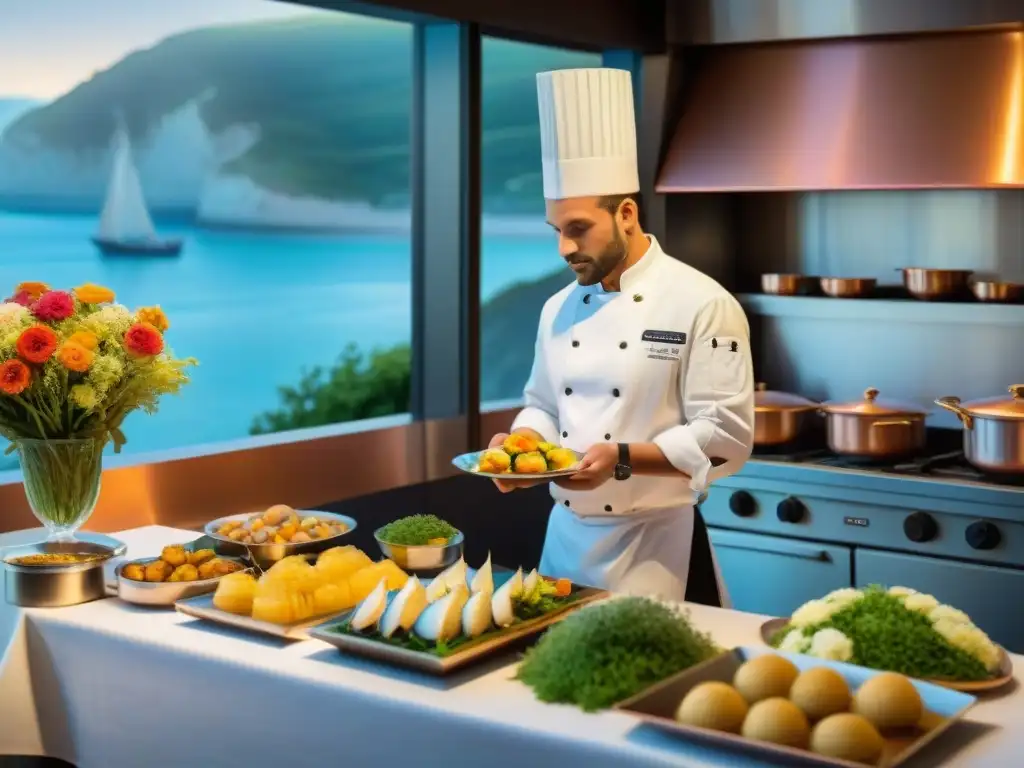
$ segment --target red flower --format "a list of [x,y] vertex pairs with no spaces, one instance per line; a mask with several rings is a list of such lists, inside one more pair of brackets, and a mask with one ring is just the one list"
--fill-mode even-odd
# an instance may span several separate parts
[[31,373],[29,368],[19,360],[11,359],[0,365],[0,391],[8,395],[17,395],[23,392],[31,382]]
[[38,318],[45,321],[59,321],[70,317],[74,312],[74,301],[71,295],[63,291],[47,291],[31,307],[33,314]]
[[28,291],[22,290],[16,292],[13,296],[8,299],[8,301],[19,304],[26,307],[30,306],[33,302],[33,297]]
[[39,364],[46,362],[52,355],[56,349],[58,341],[57,335],[49,327],[41,325],[34,325],[21,333],[16,342],[16,348],[19,356],[27,362]]
[[127,350],[131,353],[138,356],[151,356],[159,354],[163,349],[164,344],[162,336],[156,328],[148,323],[140,322],[131,326],[124,336],[124,343]]

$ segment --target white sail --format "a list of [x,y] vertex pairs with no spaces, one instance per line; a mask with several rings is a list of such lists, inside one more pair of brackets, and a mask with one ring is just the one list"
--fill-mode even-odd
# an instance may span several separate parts
[[98,236],[106,240],[125,242],[153,241],[157,239],[154,225],[145,203],[137,170],[134,163],[129,136],[123,125],[119,125],[114,138],[114,154],[113,165],[106,198],[100,219]]

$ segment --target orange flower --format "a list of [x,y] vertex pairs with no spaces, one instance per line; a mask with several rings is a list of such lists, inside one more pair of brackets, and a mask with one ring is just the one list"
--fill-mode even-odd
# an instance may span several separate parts
[[68,343],[75,343],[91,351],[95,351],[98,346],[99,340],[97,336],[91,332],[87,331],[77,331],[68,338]]
[[8,395],[18,395],[28,388],[31,381],[31,370],[18,359],[11,359],[0,365],[0,391]]
[[15,289],[14,294],[24,293],[30,300],[35,301],[51,288],[45,283],[37,281],[27,281],[19,284]]
[[127,350],[132,354],[138,356],[151,356],[159,354],[163,349],[163,338],[157,329],[148,323],[140,322],[131,326],[124,336],[124,343]]
[[69,341],[62,345],[58,354],[60,361],[64,367],[71,371],[80,372],[84,372],[88,370],[93,361],[94,353],[82,345]]
[[46,362],[52,355],[56,349],[58,340],[55,332],[47,326],[41,325],[34,325],[22,332],[16,342],[16,348],[19,356],[28,362],[39,364]]
[[169,327],[169,322],[166,315],[160,306],[140,308],[137,313],[138,320],[143,323],[147,323],[161,332],[166,331]]
[[76,297],[80,302],[88,304],[96,304],[112,302],[115,297],[114,292],[106,287],[90,283],[86,283],[73,289]]

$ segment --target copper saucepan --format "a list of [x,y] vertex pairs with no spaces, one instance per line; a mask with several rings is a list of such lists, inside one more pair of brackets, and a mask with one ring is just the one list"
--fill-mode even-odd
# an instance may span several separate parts
[[896,270],[902,272],[904,285],[908,292],[916,298],[924,300],[936,300],[952,298],[966,294],[968,287],[968,281],[974,270],[954,269],[937,269],[913,267],[906,267]]
[[795,274],[767,273],[761,275],[761,283],[762,291],[767,294],[792,296],[793,295],[804,295],[814,293],[818,286],[818,278],[810,276]]
[[771,447],[783,445],[796,441],[809,426],[809,421],[819,409],[819,404],[795,394],[768,390],[764,383],[756,384],[755,399],[754,446]]
[[822,291],[829,296],[839,298],[859,298],[872,294],[877,284],[877,280],[873,278],[853,278],[821,277],[820,284]]
[[984,302],[1001,302],[1010,303],[1019,301],[1024,295],[1024,285],[997,281],[976,281],[971,283],[971,291],[978,300]]
[[986,472],[1024,475],[1024,383],[1008,387],[1009,395],[989,398],[964,403],[957,397],[943,397],[936,400],[936,404],[956,414],[963,426],[964,450],[966,459],[976,467]]
[[863,400],[851,402],[825,402],[821,408],[827,420],[827,442],[830,449],[837,454],[873,459],[889,459],[911,455],[924,447],[926,440],[925,420],[928,412],[913,404],[878,399],[879,391],[873,387],[865,391]]

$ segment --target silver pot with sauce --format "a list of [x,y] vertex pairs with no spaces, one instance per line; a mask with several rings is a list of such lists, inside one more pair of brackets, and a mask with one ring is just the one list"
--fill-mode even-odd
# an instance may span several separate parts
[[974,466],[986,472],[1024,475],[1024,383],[1008,387],[1009,396],[1001,396],[962,403],[958,397],[944,397],[934,400],[936,404],[956,414],[963,425],[963,441],[965,458]]
[[922,449],[926,442],[926,411],[914,404],[878,398],[879,390],[871,387],[865,391],[863,400],[850,402],[830,402],[822,404],[821,411],[827,420],[827,444],[834,453],[871,459],[888,459],[908,456]]
[[764,383],[757,383],[755,394],[754,446],[773,447],[795,442],[810,426],[809,422],[819,408],[818,403],[794,394],[768,390]]

